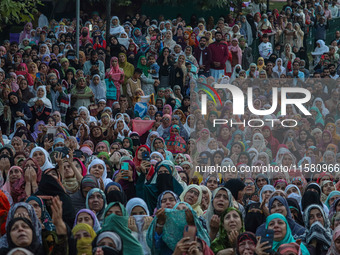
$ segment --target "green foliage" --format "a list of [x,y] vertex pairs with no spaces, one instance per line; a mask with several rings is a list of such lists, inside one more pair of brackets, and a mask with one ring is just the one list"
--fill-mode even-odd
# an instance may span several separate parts
[[[33,14],[36,9],[37,5],[43,5],[40,0],[22,0],[18,1],[14,0],[1,0],[0,3],[0,23],[3,24],[11,24],[15,23],[28,22],[33,20],[34,18]],[[1,26],[0,29],[1,31]]]

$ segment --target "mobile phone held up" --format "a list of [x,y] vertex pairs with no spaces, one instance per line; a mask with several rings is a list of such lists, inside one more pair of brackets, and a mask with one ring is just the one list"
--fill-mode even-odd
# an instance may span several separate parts
[[195,241],[197,232],[197,230],[196,226],[186,225],[184,228],[183,234],[183,238],[186,237],[190,237],[189,242]]
[[[261,238],[261,243],[268,241],[268,244],[264,246],[268,246],[272,247],[273,246],[274,236],[274,230],[270,229],[266,229],[260,234]],[[265,250],[266,253],[272,253],[272,248]]]
[[[121,167],[121,171],[120,169],[121,173],[123,173],[126,171],[129,171],[129,163],[127,162],[122,162]],[[128,176],[124,176],[121,178],[128,179]]]
[[151,160],[150,155],[151,154],[147,151],[143,151],[145,152],[142,152],[142,160],[149,161]]

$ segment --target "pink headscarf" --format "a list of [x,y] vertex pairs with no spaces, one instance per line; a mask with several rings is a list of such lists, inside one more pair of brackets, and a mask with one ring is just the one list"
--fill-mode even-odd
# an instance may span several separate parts
[[[237,45],[235,46],[231,45],[233,44],[231,43],[229,47],[229,50],[233,53],[235,53],[236,51],[238,59],[238,64],[242,64],[242,51],[238,44]],[[232,40],[233,41],[231,42],[236,41],[238,43],[238,39],[237,38],[233,38]]]
[[[92,39],[90,37],[90,32],[88,28],[87,27],[83,27],[81,31],[81,34],[85,29],[87,32],[87,36],[85,37],[83,37],[82,33],[79,39],[80,44],[81,46],[85,46],[85,44],[90,43],[92,44]],[[83,44],[83,41],[85,38],[85,42]]]
[[[172,115],[172,109],[171,105],[167,104],[163,106],[163,114],[164,114],[164,110],[166,107],[170,108],[170,112],[169,115]],[[162,116],[164,117],[164,115]]]
[[[118,58],[116,57],[112,57],[110,61],[110,70],[107,75],[107,76],[111,76],[114,81],[114,82],[122,80],[121,79],[121,74],[125,75],[124,74],[124,72],[121,68],[120,70],[118,63],[117,64],[115,67],[112,65],[113,60],[117,60],[118,62]],[[123,77],[122,81],[124,79]]]

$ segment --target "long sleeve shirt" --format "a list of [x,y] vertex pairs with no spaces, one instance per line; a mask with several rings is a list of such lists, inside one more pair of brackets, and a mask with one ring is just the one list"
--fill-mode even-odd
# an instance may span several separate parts
[[212,59],[212,54],[210,49],[208,48],[210,47],[204,47],[206,48],[202,49],[199,47],[197,47],[194,52],[194,56],[196,59],[199,65],[199,66],[204,65],[204,72],[208,72],[210,70],[210,66]]
[[[102,80],[106,79],[105,78],[105,68],[104,63],[100,60],[98,60],[99,65],[98,68],[101,81]],[[91,75],[91,67],[94,65],[92,65],[90,60],[88,61],[86,61],[83,68],[84,74],[85,75]]]
[[[211,68],[218,70],[221,70],[225,68],[226,61],[228,60],[229,54],[228,46],[226,43],[222,42],[215,42],[209,45],[209,49],[211,50],[212,56]],[[220,64],[220,66],[218,67],[214,66],[214,62],[219,62]]]

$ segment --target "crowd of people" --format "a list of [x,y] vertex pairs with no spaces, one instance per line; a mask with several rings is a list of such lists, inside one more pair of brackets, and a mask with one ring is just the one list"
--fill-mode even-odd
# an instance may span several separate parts
[[[340,30],[328,46],[325,42],[329,19],[339,17],[340,2],[318,0],[305,2],[288,0],[281,10],[268,11],[265,3],[254,0],[244,10],[244,14],[233,13],[217,18],[197,18],[194,14],[188,23],[179,15],[174,20],[152,19],[139,13],[120,19],[116,16],[111,17],[109,41],[105,40],[106,23],[96,11],[90,15],[82,14],[78,59],[76,45],[76,20],[48,20],[41,12],[38,22],[25,24],[18,41],[2,41],[0,48],[0,174],[0,254],[59,254],[98,255],[115,254],[264,255],[274,254],[283,255],[340,255],[340,151],[339,52]],[[230,83],[240,88],[247,98],[247,88],[252,88],[253,107],[258,110],[269,110],[273,101],[272,87],[298,87],[308,89],[313,97],[304,105],[311,115],[305,115],[293,105],[287,105],[285,116],[279,107],[271,115],[257,116],[246,107],[244,115],[233,115],[233,98],[229,91],[221,89],[211,90],[217,83]],[[267,118],[275,120],[258,127],[224,124],[214,126],[214,119],[228,119],[240,123],[252,120],[254,124]],[[315,29],[315,52],[306,52],[306,40],[309,29]],[[201,169],[210,166],[219,166],[230,170],[221,172],[197,171],[196,165]],[[206,115],[202,115],[201,94],[209,92]],[[264,172],[266,166],[287,166],[290,171]],[[286,119],[296,120],[295,128],[280,124]],[[244,166],[259,169],[248,173],[240,171]],[[254,40],[262,41],[256,50],[251,48]],[[299,98],[295,93],[290,99]],[[261,56],[254,60],[256,52]]]

